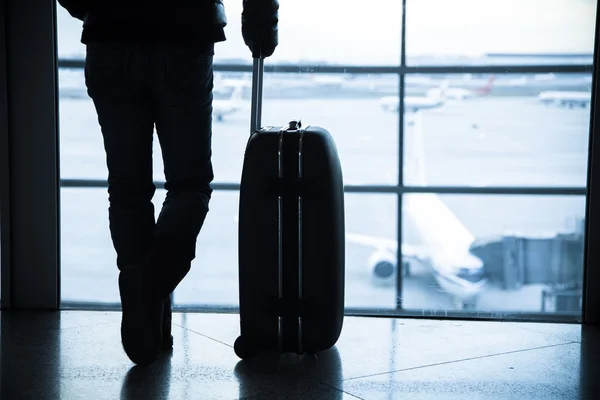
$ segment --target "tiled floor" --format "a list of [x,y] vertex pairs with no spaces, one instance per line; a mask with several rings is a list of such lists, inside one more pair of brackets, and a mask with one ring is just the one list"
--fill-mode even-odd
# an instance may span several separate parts
[[1,312],[1,399],[182,399],[397,399],[600,399],[600,330],[575,325],[487,322],[442,321],[406,319],[346,318],[343,333],[337,345],[317,358],[288,356],[278,360],[265,356],[250,363],[240,362],[231,348],[239,329],[238,315],[190,314],[174,314],[174,351],[164,354],[150,367],[133,367],[121,348],[119,334],[120,312]]

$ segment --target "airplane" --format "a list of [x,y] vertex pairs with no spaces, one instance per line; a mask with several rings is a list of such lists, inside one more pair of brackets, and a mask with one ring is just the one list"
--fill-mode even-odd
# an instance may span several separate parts
[[229,93],[230,88],[235,87],[241,85],[245,87],[250,87],[252,79],[251,74],[247,73],[242,74],[241,77],[229,77],[222,73],[214,73],[214,85],[213,92],[216,94],[224,94]]
[[315,86],[324,89],[337,89],[341,88],[348,79],[349,78],[345,76],[341,76],[329,75],[326,74],[322,75],[314,74],[310,76],[311,83]]
[[[476,239],[436,194],[425,193],[413,196],[406,196],[403,200],[403,208],[413,224],[417,229],[423,244],[419,246],[402,243],[402,251],[401,274],[407,274],[407,267],[415,263],[428,266],[439,286],[452,296],[456,304],[463,308],[474,304],[477,296],[486,285],[488,280],[485,274],[483,261],[469,251]],[[375,283],[392,283],[398,270],[397,253],[397,240],[346,232],[346,241],[375,249],[367,261],[367,267]],[[406,139],[413,151],[407,152],[407,167],[412,168],[417,180],[415,184],[422,185],[426,184],[426,175],[422,132],[420,123],[414,126],[412,135]],[[417,119],[423,116],[418,114]]]
[[235,113],[245,107],[245,103],[243,101],[244,87],[247,86],[245,83],[240,83],[235,85],[229,99],[213,99],[212,108],[213,106],[213,115],[217,121],[222,122],[224,119],[224,117]]
[[472,89],[460,88],[456,88],[450,87],[446,88],[445,93],[446,98],[456,100],[461,100],[473,98],[478,97],[487,96],[491,94],[492,89],[495,78],[496,77],[492,74],[485,85],[481,87]]
[[[404,107],[405,111],[415,113],[422,109],[429,109],[441,107],[445,102],[445,91],[448,87],[448,83],[445,79],[438,88],[433,88],[428,91],[426,96],[404,96]],[[398,112],[399,108],[399,96],[386,96],[380,99],[380,106],[386,111],[393,112]]]
[[591,96],[590,92],[580,91],[545,91],[538,94],[538,99],[542,104],[551,105],[562,107],[573,108],[577,106],[583,108],[587,107],[591,102]]

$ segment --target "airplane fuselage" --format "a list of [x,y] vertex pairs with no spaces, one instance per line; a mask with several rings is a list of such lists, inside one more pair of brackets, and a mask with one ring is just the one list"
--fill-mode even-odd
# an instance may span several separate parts
[[412,222],[419,232],[424,247],[428,249],[430,263],[434,272],[434,276],[439,285],[446,291],[462,299],[468,299],[478,294],[487,282],[483,268],[483,262],[477,257],[470,253],[469,249],[475,238],[442,201],[437,194],[426,193],[415,196],[408,196],[405,200],[405,208]]
[[[416,97],[406,97],[404,103],[404,110],[407,112],[416,112],[422,109],[431,109],[441,107],[444,103],[442,99],[438,99],[423,97],[422,98]],[[397,96],[389,96],[381,99],[381,106],[385,111],[394,112],[398,112],[399,108],[399,100]]]

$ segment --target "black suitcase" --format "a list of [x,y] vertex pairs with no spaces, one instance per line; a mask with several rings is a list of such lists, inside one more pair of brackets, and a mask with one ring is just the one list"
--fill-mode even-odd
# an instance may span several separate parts
[[234,343],[234,350],[241,359],[249,359],[261,351],[304,354],[326,350],[336,344],[342,329],[344,313],[345,248],[344,194],[341,166],[335,143],[327,130],[316,126],[303,127],[301,122],[295,120],[283,127],[260,127],[264,60],[255,57],[253,68],[251,134],[245,152],[241,181],[239,205],[239,301],[241,334]]

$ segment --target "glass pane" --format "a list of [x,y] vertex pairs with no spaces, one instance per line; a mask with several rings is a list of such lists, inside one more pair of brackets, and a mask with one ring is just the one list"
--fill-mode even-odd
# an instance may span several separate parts
[[[106,180],[108,175],[106,164],[106,158],[101,131],[93,103],[86,93],[79,97],[74,97],[70,91],[63,92],[61,88],[59,108],[60,132],[60,171],[61,179],[97,179]],[[158,139],[154,129],[153,146],[153,175],[155,181],[164,181],[163,163]],[[59,69],[59,76],[73,76],[77,74],[83,74],[83,70]],[[85,91],[85,86],[82,81],[81,91]]]
[[[120,304],[120,298],[118,288],[118,270],[116,264],[116,253],[113,246],[109,230],[108,209],[109,204],[108,199],[107,188],[61,188],[61,304],[104,303],[111,303]],[[164,199],[164,190],[157,190],[153,200],[156,218]]]
[[[366,76],[361,75],[353,76],[330,74],[288,74],[268,73],[265,78],[263,114],[263,125],[284,125],[292,118],[301,117],[305,124],[319,125],[329,130],[334,138],[343,164],[346,184],[396,184],[398,173],[398,116],[391,113],[381,112],[378,95],[398,95],[398,80],[396,75]],[[239,182],[244,151],[249,133],[250,119],[250,76],[246,74],[227,74],[217,73],[213,106],[213,163],[216,182]],[[106,179],[107,171],[102,137],[94,105],[85,92],[85,86],[81,75],[80,96],[74,97],[75,89],[64,91],[61,86],[60,117],[61,177],[75,179]],[[154,180],[165,181],[159,143],[154,133]],[[83,70],[60,69],[61,85],[70,79],[83,74]]]
[[118,287],[118,270],[116,264],[116,254],[113,247],[109,231],[108,214],[108,197],[106,189],[91,189],[61,188],[61,303],[120,303]]
[[[387,247],[385,243],[373,243],[373,238],[397,238],[397,195],[383,194],[345,194],[346,260],[346,307],[359,308],[392,309],[396,307],[396,285],[391,276],[395,274],[394,267],[385,261],[395,260],[395,249]],[[380,275],[385,277],[381,280]]]
[[[198,239],[196,257],[192,264],[192,269],[177,289],[174,296],[176,305],[229,306],[238,306],[238,230],[237,221],[239,196],[237,192],[229,192],[215,191],[211,203],[211,209]],[[346,226],[348,240],[346,246],[346,307],[395,308],[395,284],[389,285],[387,281],[373,277],[371,270],[377,266],[372,264],[372,248],[368,237],[396,237],[396,195],[362,194],[345,194]],[[375,255],[389,257],[388,253],[385,249]]]
[[[120,303],[117,281],[116,255],[111,242],[107,213],[108,203],[106,189],[86,189],[62,188],[61,193],[61,226],[62,238],[61,301],[65,304],[102,303]],[[376,264],[381,257],[386,260],[394,256],[395,252],[372,242],[371,238],[392,238],[396,237],[396,195],[364,194],[346,194],[345,200],[347,240],[346,249],[346,307],[395,308],[395,280],[382,279],[372,274],[375,269],[386,276],[395,272],[389,266]],[[238,192],[215,191],[211,200],[210,211],[198,238],[196,256],[190,272],[177,289],[174,296],[175,303],[180,306],[238,306],[238,270],[237,237]],[[153,201],[157,217],[165,195],[165,190],[157,190]]]
[[[379,0],[376,6],[366,7],[362,4],[340,0],[299,0],[291,1],[280,2],[279,44],[274,54],[269,60],[280,63],[335,64],[371,65],[376,64],[398,64],[400,57],[400,43],[402,8],[402,2],[397,0]],[[241,23],[242,1],[229,1],[225,6],[229,24],[225,29],[227,40],[216,45],[215,52],[215,61],[226,63],[250,62],[251,55],[241,36]]]
[[406,15],[406,37],[407,63],[411,65],[454,65],[569,64],[591,64],[593,58],[596,0],[510,0],[501,2],[474,0],[407,0]]
[[[272,98],[265,92],[263,125],[274,125],[285,124],[289,118],[300,116],[305,125],[316,125],[328,129],[334,138],[343,167],[345,184],[398,184],[398,116],[381,112],[377,97],[372,95],[374,91],[382,90],[398,94],[398,79],[396,75],[367,76],[363,75],[352,76],[332,74],[293,74],[287,78],[308,84],[299,94],[297,90],[290,94],[284,89],[277,89],[281,95],[274,94]],[[270,85],[281,88],[281,84],[274,80]],[[270,77],[265,78],[265,83],[269,83]]]
[[438,311],[462,309],[486,312],[556,312],[580,315],[583,274],[583,220],[585,216],[585,197],[563,196],[453,195],[421,194],[408,194],[403,197],[403,258],[409,265],[403,280],[403,308],[411,310]]
[[[381,112],[378,95],[398,94],[398,79],[396,75],[367,76],[363,75],[350,76],[341,74],[299,74],[269,73],[265,75],[262,125],[285,125],[290,119],[300,117],[305,124],[321,126],[330,131],[336,143],[343,167],[345,184],[396,184],[398,173],[398,116],[391,113]],[[250,76],[242,74],[221,74],[216,85],[213,131],[213,158],[216,182],[240,182],[244,151],[249,133],[250,119]],[[237,105],[233,110],[228,99],[236,99]]]
[[[174,292],[174,303],[180,306],[186,305],[190,306],[238,306],[238,226],[237,219],[239,203],[239,192],[214,191],[209,206],[210,210],[198,238],[196,248],[196,258],[193,260],[191,270]],[[163,199],[167,191],[161,190],[156,192]]]
[[[513,75],[497,74],[493,75],[468,75],[422,76],[408,81],[405,102],[404,180],[407,185],[515,186],[559,186],[586,187],[591,91],[591,74],[559,74],[539,75],[533,74]],[[398,98],[382,96],[382,110],[387,103],[395,105],[387,111],[397,112]]]
[[85,59],[85,45],[81,43],[82,27],[82,21],[74,18],[57,2],[56,4],[57,36],[57,48],[58,58],[64,58]]

